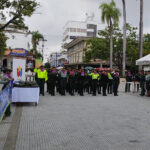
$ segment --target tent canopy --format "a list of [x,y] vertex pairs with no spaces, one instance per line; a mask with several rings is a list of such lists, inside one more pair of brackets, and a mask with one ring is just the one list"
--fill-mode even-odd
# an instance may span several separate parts
[[141,58],[136,61],[136,65],[150,65],[150,54],[147,55]]

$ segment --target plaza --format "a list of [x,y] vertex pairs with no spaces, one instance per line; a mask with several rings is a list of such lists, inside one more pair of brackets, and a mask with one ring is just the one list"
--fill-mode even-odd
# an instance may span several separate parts
[[75,150],[148,150],[150,146],[149,139],[150,141],[150,119],[149,121],[150,113],[150,102],[148,97],[141,97],[136,94],[127,94],[120,92],[118,97],[114,97],[113,95],[109,95],[106,97],[99,95],[95,97],[90,95],[86,95],[82,97],[77,95],[73,97],[69,96],[70,95],[64,96],[57,95],[54,97],[50,96],[46,93],[45,97],[40,97],[40,101],[37,107],[31,104],[16,105],[12,105],[12,114],[11,118],[7,118],[3,120],[2,124],[0,124],[0,149],[5,150]]

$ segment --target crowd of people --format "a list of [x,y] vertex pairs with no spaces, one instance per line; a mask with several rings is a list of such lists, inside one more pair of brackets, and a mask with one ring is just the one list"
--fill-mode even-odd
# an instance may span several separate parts
[[107,94],[114,94],[114,96],[118,96],[118,88],[120,81],[119,73],[117,69],[111,72],[111,70],[103,71],[99,71],[95,69],[91,70],[80,69],[68,68],[62,68],[61,70],[57,70],[55,67],[45,70],[43,66],[41,66],[40,69],[33,69],[36,74],[36,80],[40,88],[40,95],[41,93],[44,97],[44,85],[45,81],[47,84],[47,92],[53,96],[58,92],[61,96],[66,95],[66,91],[67,92],[72,96],[79,94],[80,96],[84,96],[84,93],[87,92],[88,94],[92,94],[95,97],[98,92],[98,94],[102,94],[103,96],[107,96]]
[[137,92],[140,88],[141,90],[141,91],[140,95],[142,96],[146,95],[145,94],[147,90],[147,95],[150,96],[150,92],[149,94],[150,90],[150,71],[145,72],[143,70],[141,71],[137,72],[139,73],[133,73],[130,71],[127,72],[126,77],[126,81],[125,92],[130,92],[131,90],[131,85],[133,81],[134,83],[137,82],[139,83],[139,86],[137,86]]

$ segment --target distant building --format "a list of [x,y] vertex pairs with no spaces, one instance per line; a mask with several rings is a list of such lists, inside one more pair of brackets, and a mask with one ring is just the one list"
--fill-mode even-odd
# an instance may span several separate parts
[[64,48],[66,44],[70,43],[70,42],[78,37],[88,37],[93,38],[98,36],[98,30],[100,30],[101,26],[97,23],[94,21],[94,14],[93,14],[90,16],[87,15],[87,16],[85,21],[68,21],[64,27],[63,29],[64,31],[63,35],[62,48]]
[[59,62],[58,58],[62,55],[61,54],[57,52],[52,52],[54,53],[51,53],[50,57],[50,61],[51,67],[56,67],[61,65]]
[[[29,50],[30,50],[31,46],[30,48],[31,42],[31,35],[29,35],[27,34],[27,30],[22,30],[16,29],[15,30],[14,25],[11,24],[5,28],[4,31],[4,32],[7,37],[8,38],[6,42],[7,46],[7,48],[13,48],[11,49],[19,48],[23,48]],[[4,25],[6,22],[5,18],[4,20],[3,18],[0,13],[0,25]]]
[[73,66],[78,68],[84,66],[89,66],[87,65],[98,67],[106,66],[108,65],[108,61],[98,59],[92,60],[88,63],[84,63],[83,57],[84,59],[85,54],[83,50],[84,50],[85,47],[86,49],[86,41],[91,38],[87,37],[79,37],[75,39],[74,40],[67,44],[66,44],[64,48],[67,49],[68,60],[68,64],[66,65],[71,66]]

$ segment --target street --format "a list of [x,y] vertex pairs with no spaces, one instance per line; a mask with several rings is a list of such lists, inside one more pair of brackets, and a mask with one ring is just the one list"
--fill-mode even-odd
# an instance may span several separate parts
[[[145,97],[140,97],[136,95],[127,94],[123,93],[119,93],[119,97],[115,97],[111,95],[104,97],[100,95],[94,97],[90,95],[86,95],[82,97],[77,95],[73,97],[69,96],[62,96],[58,95],[54,97],[49,96],[47,93],[45,97],[40,96],[40,102],[37,107],[33,105],[24,104],[23,106],[17,106],[16,110],[21,109],[16,113],[16,111],[12,117],[16,118],[15,113],[17,115],[21,114],[17,119],[21,121],[16,121],[12,130],[16,130],[17,134],[12,133],[11,132],[9,129],[8,133],[9,137],[7,137],[5,145],[3,150],[21,150],[148,150],[150,146],[150,118],[150,103],[149,98]],[[14,149],[10,148],[10,141],[13,146],[14,144]],[[12,142],[11,140],[16,138],[16,140]],[[0,127],[2,131],[2,127],[3,123]],[[12,134],[16,137],[11,137]]]

